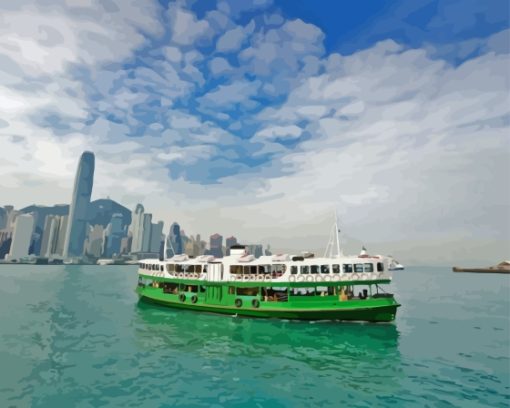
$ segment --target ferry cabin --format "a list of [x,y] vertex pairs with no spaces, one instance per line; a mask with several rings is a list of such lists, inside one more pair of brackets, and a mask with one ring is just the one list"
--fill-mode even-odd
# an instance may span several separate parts
[[188,308],[220,313],[241,314],[252,316],[312,319],[333,318],[352,320],[390,321],[394,319],[398,305],[391,294],[384,293],[381,286],[390,283],[386,260],[380,257],[307,258],[284,255],[267,256],[256,259],[251,255],[245,254],[244,248],[233,248],[230,256],[218,260],[209,255],[190,259],[185,255],[178,255],[165,261],[145,260],[140,262],[138,292],[142,298],[169,306]]

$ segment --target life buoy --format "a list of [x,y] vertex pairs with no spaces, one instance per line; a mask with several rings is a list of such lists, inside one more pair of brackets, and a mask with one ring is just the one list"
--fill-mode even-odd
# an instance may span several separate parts
[[251,303],[252,303],[253,308],[258,308],[260,305],[260,303],[258,299],[253,299]]
[[313,275],[310,275],[306,276],[306,281],[308,282],[312,282],[314,281],[314,277]]
[[262,275],[257,275],[257,280],[259,281],[263,281],[264,280],[264,276]]
[[235,306],[238,308],[242,307],[243,301],[242,303],[242,299],[238,298],[235,301]]
[[179,295],[179,299],[181,302],[185,302],[186,298],[186,295],[182,293]]
[[323,280],[326,282],[330,282],[332,279],[333,278],[329,275],[327,275],[323,277]]
[[323,282],[323,277],[320,275],[316,275],[315,280],[317,282]]
[[353,279],[351,280],[355,280],[359,279],[359,277],[357,273],[353,273],[355,274],[352,274],[351,278]]
[[185,275],[181,272],[176,275],[180,278],[183,278],[184,276]]
[[296,275],[290,275],[289,278],[289,282],[295,282],[296,280]]
[[197,295],[193,295],[191,298],[191,302],[194,304],[196,303],[198,299]]
[[272,278],[270,274],[266,274],[264,277],[264,281],[268,282],[272,280]]
[[304,275],[299,275],[296,277],[296,281],[299,282],[304,282],[306,278],[306,276]]

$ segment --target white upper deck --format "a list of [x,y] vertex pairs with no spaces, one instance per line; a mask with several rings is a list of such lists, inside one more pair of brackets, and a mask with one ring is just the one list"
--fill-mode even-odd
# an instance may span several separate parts
[[390,279],[391,277],[388,273],[388,258],[378,255],[373,257],[363,253],[357,256],[317,257],[292,256],[287,254],[281,254],[256,258],[252,255],[246,253],[244,249],[233,247],[230,255],[222,258],[215,258],[211,256],[200,256],[196,258],[191,258],[186,255],[177,255],[163,261],[153,259],[141,260],[139,274],[170,278],[195,279],[218,281],[261,281],[325,281]]

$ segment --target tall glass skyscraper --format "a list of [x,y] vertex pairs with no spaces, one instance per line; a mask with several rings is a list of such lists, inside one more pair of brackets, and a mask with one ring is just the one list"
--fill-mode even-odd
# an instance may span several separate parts
[[90,203],[93,181],[95,162],[95,158],[92,152],[85,151],[81,156],[76,174],[72,199],[71,205],[70,205],[66,236],[64,247],[64,258],[77,257],[82,256],[84,248],[84,243],[87,231],[88,211]]

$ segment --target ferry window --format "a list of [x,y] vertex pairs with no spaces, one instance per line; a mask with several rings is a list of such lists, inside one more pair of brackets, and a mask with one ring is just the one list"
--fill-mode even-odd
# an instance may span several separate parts
[[383,272],[384,270],[384,264],[382,262],[378,262],[377,265],[377,271],[379,272]]
[[319,270],[319,269],[318,265],[311,265],[311,273],[313,274],[317,274]]
[[201,273],[202,271],[202,265],[195,265],[195,273]]
[[362,273],[363,271],[363,264],[355,264],[355,272],[358,273]]
[[230,273],[233,274],[242,274],[242,265],[231,265],[230,268]]
[[250,273],[253,274],[257,274],[257,267],[256,265],[252,265],[251,267],[250,265]]
[[243,288],[239,287],[237,289],[237,295],[248,296],[257,296],[259,291],[259,288],[257,287],[247,287]]
[[179,273],[182,272],[183,272],[183,269],[182,265],[178,264],[175,264],[175,272]]
[[330,273],[330,270],[329,265],[321,265],[321,273],[326,274]]
[[265,273],[263,274],[267,273],[270,273],[271,267],[270,265],[260,265],[259,268],[259,273]]
[[309,266],[301,266],[301,273],[304,274],[309,274]]
[[332,269],[333,273],[340,273],[340,265],[338,264],[334,264],[333,266],[332,264]]
[[343,272],[346,273],[352,273],[353,271],[353,265],[351,264],[343,264]]
[[167,264],[166,267],[166,271],[170,273],[171,271],[172,273],[171,267],[172,265],[171,264]]
[[163,272],[164,270],[164,268],[162,264],[160,267],[160,271]]
[[371,263],[365,263],[364,266],[364,272],[373,272],[374,270],[373,264]]
[[272,272],[275,273],[284,273],[285,271],[285,265],[281,264],[276,264],[272,265]]
[[291,274],[297,274],[298,271],[298,267],[296,266],[291,266]]

